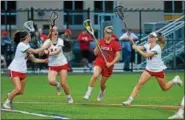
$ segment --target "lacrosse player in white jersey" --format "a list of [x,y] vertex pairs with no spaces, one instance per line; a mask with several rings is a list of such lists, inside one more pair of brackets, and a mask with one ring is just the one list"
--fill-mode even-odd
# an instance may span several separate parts
[[123,102],[123,105],[131,105],[132,102],[138,93],[141,87],[153,76],[155,77],[160,86],[163,91],[169,91],[172,86],[177,84],[177,85],[181,86],[183,85],[182,81],[179,76],[175,76],[171,81],[166,82],[164,70],[166,69],[166,67],[161,57],[162,51],[165,45],[165,41],[163,36],[159,33],[158,34],[154,32],[153,32],[149,34],[148,41],[144,46],[136,46],[134,43],[133,47],[137,52],[146,58],[147,65],[143,73],[142,73],[138,82],[134,88],[130,96],[127,101]]
[[42,52],[44,47],[43,48],[35,49],[30,48],[29,43],[31,40],[30,33],[25,31],[17,31],[14,35],[14,41],[17,46],[14,59],[13,60],[9,66],[8,69],[8,73],[10,77],[12,80],[14,87],[13,91],[10,93],[8,93],[8,97],[4,104],[3,103],[3,108],[8,109],[12,109],[12,102],[14,98],[18,95],[22,95],[24,92],[26,78],[27,66],[27,60],[30,59],[34,62],[37,63],[46,63],[49,61],[46,59],[38,59],[34,57],[32,53],[37,54],[40,52]]
[[[50,48],[49,46],[48,50],[45,50],[45,54],[48,54],[49,58],[48,67],[49,65],[48,77],[49,83],[51,86],[55,86],[57,91],[57,95],[60,95],[61,93],[61,87],[63,88],[67,98],[67,102],[70,104],[74,103],[70,93],[69,87],[67,83],[67,72],[70,67],[69,68],[68,63],[66,57],[64,55],[62,48],[64,45],[64,41],[60,38],[58,38],[58,29],[55,25],[52,29],[51,27],[48,37],[48,39],[44,42],[43,46],[50,44]],[[56,78],[58,73],[59,73],[60,77],[60,82],[57,82]]]

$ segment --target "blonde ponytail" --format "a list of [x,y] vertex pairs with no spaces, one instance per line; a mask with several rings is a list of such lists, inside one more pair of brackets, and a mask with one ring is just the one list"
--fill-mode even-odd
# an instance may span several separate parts
[[159,32],[157,36],[158,38],[157,44],[158,43],[160,46],[162,50],[165,46],[166,44],[166,42],[165,37],[160,33]]

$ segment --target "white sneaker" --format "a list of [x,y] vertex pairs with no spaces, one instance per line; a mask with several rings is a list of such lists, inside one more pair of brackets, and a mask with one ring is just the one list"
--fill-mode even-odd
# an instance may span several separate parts
[[57,87],[59,86],[56,86],[57,95],[60,96],[61,94],[61,86]]
[[101,101],[102,100],[104,96],[104,92],[100,91],[98,97],[97,96],[97,101]]
[[67,99],[68,104],[72,104],[74,102],[72,97],[68,98]]
[[130,106],[131,104],[131,100],[128,100],[121,103],[125,106]]
[[179,76],[178,75],[173,78],[174,83],[178,84],[179,86],[183,86],[183,83]]
[[85,94],[84,99],[89,100],[90,96],[91,95]]
[[4,103],[3,106],[3,108],[8,109],[12,109],[10,104],[8,103]]
[[167,119],[183,119],[184,117],[185,116],[181,115],[176,114],[172,116]]

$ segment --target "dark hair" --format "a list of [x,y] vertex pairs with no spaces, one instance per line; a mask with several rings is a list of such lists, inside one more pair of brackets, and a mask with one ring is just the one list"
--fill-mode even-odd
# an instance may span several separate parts
[[158,42],[157,40],[158,43],[161,47],[162,50],[165,46],[166,44],[166,41],[163,35],[161,35],[163,34],[159,32],[160,33],[157,33]]
[[18,42],[24,41],[25,40],[27,35],[29,35],[29,33],[25,31],[18,31],[14,33],[14,35],[13,39],[16,45],[20,43]]

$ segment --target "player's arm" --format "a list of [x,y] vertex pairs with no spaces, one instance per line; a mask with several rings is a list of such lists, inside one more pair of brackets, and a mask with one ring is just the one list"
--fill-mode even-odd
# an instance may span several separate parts
[[51,44],[49,42],[44,44],[43,45],[42,47],[37,49],[29,48],[27,50],[28,54],[29,53],[37,54],[42,52],[48,48],[49,48]]
[[114,59],[111,63],[111,65],[114,65],[120,58],[120,51],[117,51]]
[[48,63],[48,60],[46,59],[41,59],[35,58],[35,57],[32,53],[31,55],[30,53],[29,58],[32,62],[39,63]]
[[94,54],[96,57],[99,53],[100,52],[98,46],[99,42],[96,42],[96,46],[94,50]]
[[144,52],[144,51],[137,46],[135,45],[133,45],[133,48],[139,52],[140,54],[146,58],[151,57],[157,54],[158,53],[154,51],[149,53]]
[[49,56],[53,56],[58,55],[61,50],[62,50],[62,46],[58,48],[54,51],[53,52],[49,52]]

